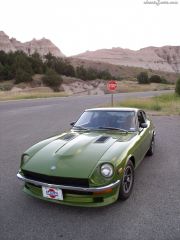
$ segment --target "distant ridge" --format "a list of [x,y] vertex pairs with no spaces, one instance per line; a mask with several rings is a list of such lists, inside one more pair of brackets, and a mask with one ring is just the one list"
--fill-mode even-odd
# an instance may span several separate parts
[[0,50],[2,50],[6,52],[6,53],[11,51],[14,52],[20,50],[18,51],[22,51],[29,55],[29,54],[33,54],[34,52],[38,52],[42,57],[50,52],[53,56],[60,57],[65,57],[65,56],[60,50],[57,46],[56,46],[49,40],[45,38],[43,38],[39,40],[34,39],[31,41],[23,43],[13,38],[10,39],[9,36],[2,31],[0,31]]
[[[87,51],[83,53],[74,56],[68,57],[79,60],[85,60],[90,61],[96,63],[110,63],[108,64],[119,66],[136,67],[144,69],[148,69],[158,71],[170,72],[178,74],[180,73],[180,46],[169,46],[157,47],[149,46],[151,47],[141,48],[140,50],[136,50],[125,49],[118,47],[114,47],[111,49],[101,49],[94,51]],[[53,56],[60,57],[65,57],[58,47],[53,44],[49,39],[43,38],[39,40],[34,39],[30,41],[23,43],[19,41],[14,38],[9,38],[9,36],[2,31],[0,31],[0,50],[7,52],[14,52],[19,50],[24,52],[29,55],[37,51],[42,57],[50,52]]]
[[73,56],[71,57],[75,58],[94,61],[105,62],[112,64],[119,65],[128,66],[139,67],[147,69],[151,69],[155,70],[171,72],[180,73],[180,46],[164,46],[162,47],[147,47],[136,51],[128,49],[119,48],[105,49],[101,49],[94,51],[87,51],[83,53]]

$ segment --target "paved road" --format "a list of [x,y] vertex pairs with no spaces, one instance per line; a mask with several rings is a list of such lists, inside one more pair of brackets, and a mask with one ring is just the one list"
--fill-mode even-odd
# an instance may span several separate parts
[[[85,97],[75,97],[56,99],[34,100],[0,103],[0,216],[0,239],[3,240],[42,240],[54,240],[58,239],[69,240],[103,239],[108,240],[176,240],[180,240],[180,151],[179,147],[180,139],[180,117],[153,117],[157,130],[156,153],[153,157],[144,159],[144,160],[136,172],[136,180],[133,192],[131,198],[124,202],[118,202],[110,206],[96,209],[92,208],[88,208],[70,207],[53,204],[32,198],[26,195],[21,191],[22,185],[15,176],[19,166],[21,152],[28,147],[40,140],[63,130],[69,128],[69,122],[75,120],[81,111],[86,108],[99,104],[107,103],[110,96],[89,96]],[[116,95],[115,98],[121,100],[126,97],[135,96],[145,97],[154,93],[134,93],[132,94],[126,94]]]

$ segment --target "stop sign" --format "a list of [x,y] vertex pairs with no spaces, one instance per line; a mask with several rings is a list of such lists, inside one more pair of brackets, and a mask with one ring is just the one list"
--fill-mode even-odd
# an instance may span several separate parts
[[107,89],[110,91],[115,91],[117,88],[117,82],[118,81],[112,80],[108,82],[107,85]]

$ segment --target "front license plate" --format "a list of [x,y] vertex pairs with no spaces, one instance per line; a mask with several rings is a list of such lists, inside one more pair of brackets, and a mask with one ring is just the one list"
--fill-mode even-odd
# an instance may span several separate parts
[[57,200],[63,200],[63,194],[61,189],[49,187],[42,187],[42,189],[43,197],[52,199]]

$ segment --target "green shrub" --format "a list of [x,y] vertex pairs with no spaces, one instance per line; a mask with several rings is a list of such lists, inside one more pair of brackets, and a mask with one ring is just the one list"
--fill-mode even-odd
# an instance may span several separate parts
[[16,73],[15,79],[15,83],[17,84],[23,82],[31,82],[32,80],[32,75],[31,74],[27,72],[22,69],[18,69]]
[[51,69],[47,69],[46,75],[44,76],[42,80],[43,80],[43,83],[47,86],[51,88],[55,91],[58,92],[61,84],[62,84],[62,80],[63,81],[60,75],[55,72],[55,71]]
[[176,94],[180,96],[180,78],[179,78],[176,83],[175,92]]
[[160,76],[158,75],[152,75],[149,80],[150,82],[155,83],[161,83],[161,81],[162,81]]
[[85,68],[85,67],[81,65],[76,68],[76,77],[84,80],[89,80],[102,79],[106,80],[117,79],[113,76],[112,76],[110,72],[106,70],[100,71],[96,69],[91,67],[87,68]]
[[0,80],[3,80],[3,76],[4,78],[3,74],[4,68],[2,64],[1,63],[0,61]]
[[149,79],[148,74],[147,72],[140,72],[137,77],[138,83],[141,84],[149,84],[150,83]]
[[34,53],[30,56],[29,57],[29,61],[31,65],[32,71],[36,74],[42,74],[43,72],[43,62],[40,55],[38,55],[40,54],[36,52]]
[[87,78],[87,73],[86,69],[82,66],[78,66],[76,69],[76,77],[82,79],[82,80],[86,80]]
[[10,80],[14,78],[15,76],[14,72],[11,67],[7,64],[6,65],[5,64],[2,72],[1,77],[3,80]]
[[168,83],[166,79],[163,77],[158,76],[160,75],[152,75],[149,79],[150,82],[153,83],[160,83],[167,84]]
[[168,84],[168,81],[163,77],[161,77],[161,83],[166,84]]

